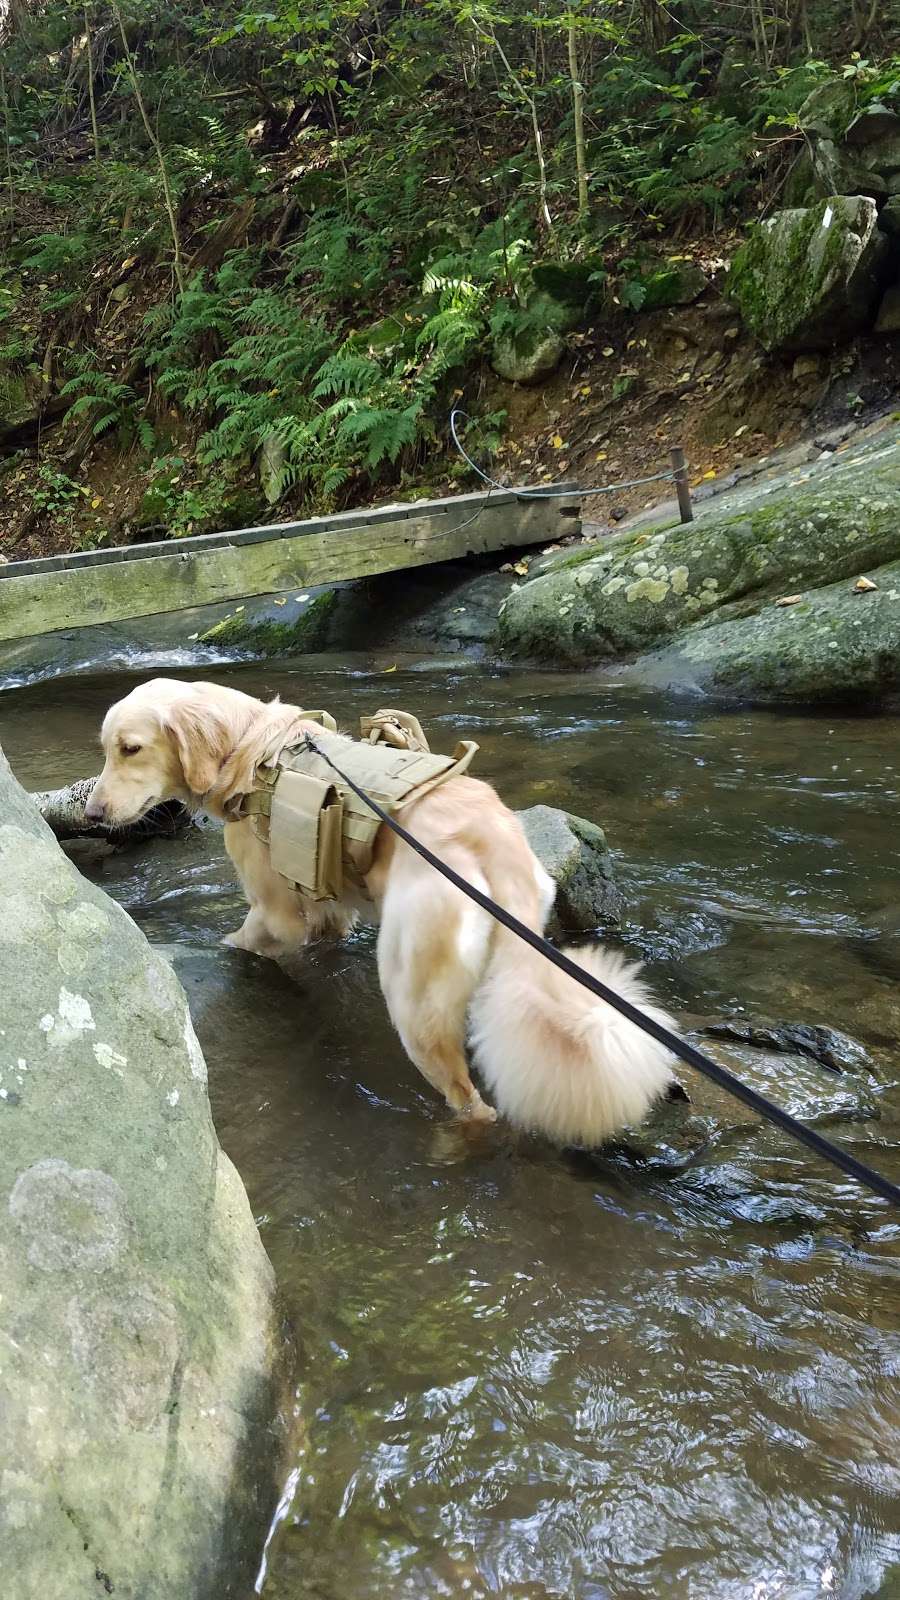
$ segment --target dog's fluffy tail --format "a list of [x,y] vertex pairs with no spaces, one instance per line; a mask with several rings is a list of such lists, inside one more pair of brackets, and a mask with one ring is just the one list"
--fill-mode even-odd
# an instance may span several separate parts
[[[478,1065],[504,1117],[523,1130],[541,1133],[559,1143],[591,1147],[600,1144],[626,1126],[638,1124],[673,1082],[669,1052],[606,1003],[596,998],[505,929],[498,929],[492,960],[471,1008],[472,1040]],[[653,1001],[635,965],[617,952],[595,948],[566,951],[572,960],[659,1021],[671,1026],[671,1019]]]

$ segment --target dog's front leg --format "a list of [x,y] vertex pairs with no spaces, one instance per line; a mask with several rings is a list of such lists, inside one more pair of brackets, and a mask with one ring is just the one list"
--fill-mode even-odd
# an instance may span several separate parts
[[222,941],[230,946],[273,958],[299,948],[308,942],[310,930],[302,899],[287,881],[271,868],[267,846],[257,838],[247,820],[227,824],[224,831],[225,846],[236,870],[249,904],[249,910],[242,926]]

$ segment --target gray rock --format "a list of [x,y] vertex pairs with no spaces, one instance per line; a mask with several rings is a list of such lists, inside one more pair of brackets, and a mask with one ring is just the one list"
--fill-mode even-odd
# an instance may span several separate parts
[[565,340],[555,329],[546,329],[542,331],[530,331],[517,337],[505,333],[495,339],[491,356],[491,364],[496,374],[506,381],[529,385],[534,384],[553,373],[559,365],[565,350]]
[[886,136],[900,136],[900,118],[897,114],[882,103],[873,102],[862,110],[849,124],[844,135],[845,143],[856,148],[864,148],[878,142]]
[[76,873],[0,755],[0,865],[5,893],[0,945],[0,1199],[6,1219],[0,1234],[3,1454],[0,1495],[0,1561],[19,1600],[66,1600],[109,1593],[126,1600],[202,1600],[247,1594],[259,1545],[276,1497],[281,1441],[275,1427],[280,1349],[272,1275],[238,1176],[218,1145],[210,1114],[205,1068],[180,984],[123,911]]
[[768,606],[753,615],[719,621],[687,631],[670,649],[644,658],[628,674],[634,681],[672,689],[686,689],[756,704],[877,703],[900,688],[900,562],[864,571],[879,586],[872,592],[857,594],[849,581],[809,590],[797,604],[787,607]]
[[620,923],[624,900],[615,878],[614,868],[603,830],[589,821],[544,805],[536,805],[519,813],[529,844],[558,887],[551,928],[553,934],[591,931],[603,926],[614,926]]
[[900,237],[900,196],[896,196],[887,200],[880,210],[878,220],[880,229],[893,239]]
[[[784,687],[818,684],[816,699],[826,694],[829,681],[844,690],[858,673],[860,693],[891,680],[900,645],[897,635],[897,571],[885,571],[876,595],[854,595],[851,581],[900,559],[900,442],[853,462],[836,456],[827,470],[772,490],[748,490],[737,508],[726,503],[705,507],[692,524],[626,532],[559,556],[553,569],[523,583],[501,606],[498,632],[507,653],[574,662],[599,661],[654,649],[678,633],[681,668],[692,665],[721,688],[729,679],[736,660],[751,659]],[[773,601],[799,591],[805,596],[799,605],[780,608]],[[747,676],[742,666],[734,681],[747,687]]]
[[807,1056],[829,1070],[836,1072],[871,1072],[873,1064],[864,1047],[844,1033],[823,1025],[763,1021],[739,1017],[733,1017],[705,1025],[703,1032],[713,1037],[728,1039],[777,1052]]
[[876,204],[869,195],[837,195],[810,208],[779,212],[754,229],[733,260],[726,291],[739,308],[745,323],[768,351],[796,352],[828,348],[870,325],[877,304],[889,250],[885,236],[878,230]]
[[832,78],[814,88],[802,104],[798,113],[798,124],[805,133],[817,134],[827,138],[841,138],[856,113],[856,90],[849,80]]
[[875,325],[875,333],[892,334],[900,332],[900,283],[888,289],[881,302]]
[[566,348],[564,335],[578,325],[583,316],[583,305],[568,298],[563,299],[543,290],[538,290],[529,296],[520,327],[514,332],[502,331],[495,336],[491,356],[492,369],[503,379],[527,385],[536,383],[556,370]]
[[813,168],[822,192],[826,195],[841,195],[845,196],[866,195],[881,197],[889,193],[886,179],[863,160],[858,152],[852,151],[827,139],[822,139],[817,142],[813,155]]

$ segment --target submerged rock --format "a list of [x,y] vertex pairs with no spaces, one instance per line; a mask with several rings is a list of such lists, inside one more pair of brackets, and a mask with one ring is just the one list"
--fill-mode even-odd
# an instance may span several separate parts
[[[799,1024],[774,1024],[776,1048],[766,1048],[762,1029],[751,1039],[710,1037],[710,1028],[686,1036],[721,1065],[794,1117],[816,1128],[835,1123],[878,1119],[879,1113],[875,1080],[868,1068],[868,1057],[862,1046],[842,1035],[836,1035],[845,1064],[839,1074],[802,1050],[789,1049],[790,1038],[807,1041],[810,1033],[830,1034],[831,1030],[810,1030]],[[625,1158],[661,1172],[720,1165],[742,1150],[751,1165],[755,1155],[770,1155],[773,1140],[794,1152],[802,1148],[734,1097],[695,1070],[677,1061],[674,1071],[687,1094],[687,1099],[672,1098],[659,1104],[644,1123],[617,1142]]]
[[2,1475],[2,1564],[19,1600],[111,1593],[125,1600],[200,1600],[248,1593],[259,1545],[276,1496],[278,1376],[281,1346],[272,1275],[239,1176],[218,1145],[210,1114],[205,1068],[180,984],[125,913],[73,868],[0,755],[0,868],[5,888],[0,944],[0,1193],[6,1221],[0,1231]]
[[615,878],[614,868],[603,830],[589,821],[544,805],[537,805],[518,813],[533,851],[558,887],[550,930],[553,934],[591,931],[603,926],[619,925],[625,900]]
[[726,290],[738,307],[745,322],[767,351],[796,352],[829,348],[870,325],[877,306],[889,250],[885,235],[878,229],[876,201],[866,194],[833,196],[808,209],[781,211],[756,227],[734,258]]
[[706,1025],[702,1031],[709,1036],[733,1040],[771,1051],[807,1056],[829,1070],[836,1072],[871,1072],[872,1060],[863,1046],[846,1034],[826,1026],[801,1023],[774,1022],[740,1017],[733,1017]]

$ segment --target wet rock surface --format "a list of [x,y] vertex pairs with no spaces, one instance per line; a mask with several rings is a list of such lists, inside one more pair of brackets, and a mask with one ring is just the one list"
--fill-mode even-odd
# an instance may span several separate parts
[[550,927],[551,934],[583,932],[619,924],[624,903],[624,896],[616,881],[614,867],[603,830],[592,822],[544,805],[537,805],[520,812],[519,816],[532,849],[557,885],[557,895]]
[[180,984],[126,914],[73,868],[0,755],[0,852],[5,896],[0,945],[0,1202],[6,1214],[0,1237],[3,1450],[0,1550],[18,1600],[71,1600],[74,1595],[112,1593],[126,1600],[200,1600],[243,1595],[276,1494],[275,1473],[284,1440],[275,1419],[280,1397],[281,1336],[272,1275],[239,1176],[219,1146],[210,1116],[205,1067]]

